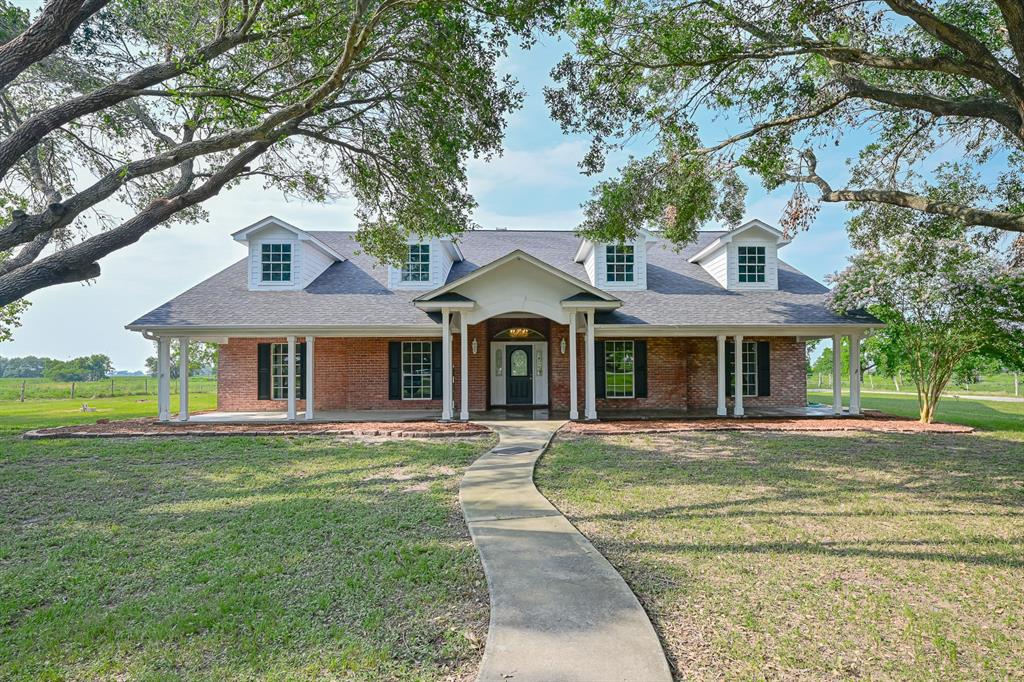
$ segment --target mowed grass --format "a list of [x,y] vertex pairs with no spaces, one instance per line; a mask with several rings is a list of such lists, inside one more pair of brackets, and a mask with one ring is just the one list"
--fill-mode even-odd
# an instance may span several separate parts
[[[157,396],[123,396],[121,397],[88,399],[28,400],[24,402],[10,401],[0,402],[0,435],[17,433],[39,428],[89,423],[94,423],[99,419],[125,419],[157,416]],[[216,393],[189,393],[189,411],[210,410],[216,408]],[[175,394],[172,398],[172,413],[177,414],[178,399]],[[86,412],[82,411],[83,403],[95,411]]]
[[396,441],[376,444],[324,438],[250,438],[25,441],[4,436],[0,447],[0,678],[18,680],[460,679],[475,674],[486,630],[487,594],[483,574],[457,505],[457,485],[465,466],[490,444],[483,441]]
[[[116,376],[96,381],[80,382],[60,382],[42,378],[27,378],[5,377],[0,379],[0,402],[20,400],[22,385],[24,381],[26,400],[71,398],[72,384],[74,384],[74,398],[85,401],[105,397],[114,397],[126,395],[150,395],[155,398],[159,382],[154,377],[136,376]],[[217,377],[195,376],[189,379],[189,393],[216,393]],[[172,378],[171,387],[173,394],[177,396],[178,380]]]
[[[940,401],[936,411],[936,421],[962,424],[989,431],[1002,431],[1004,437],[1012,437],[1011,434],[1017,434],[1018,439],[1024,437],[1024,402],[990,401],[944,397]],[[862,407],[869,409],[876,409],[891,414],[917,419],[919,412],[916,396],[901,396],[895,395],[862,393]],[[844,404],[848,405],[848,400],[844,395]]]
[[999,680],[1017,678],[1024,669],[1024,443],[994,434],[952,435],[852,433],[812,435],[724,432],[557,440],[536,473],[539,487],[622,573],[652,617],[679,679],[818,679]]

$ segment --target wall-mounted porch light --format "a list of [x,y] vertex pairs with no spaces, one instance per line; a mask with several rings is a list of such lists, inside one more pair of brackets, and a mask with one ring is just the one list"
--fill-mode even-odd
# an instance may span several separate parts
[[478,351],[478,343],[476,338],[473,338],[471,344],[471,348],[473,356],[474,355],[476,355]]
[[565,337],[564,336],[561,340],[560,345],[560,351],[563,356],[566,352],[566,350],[567,346]]

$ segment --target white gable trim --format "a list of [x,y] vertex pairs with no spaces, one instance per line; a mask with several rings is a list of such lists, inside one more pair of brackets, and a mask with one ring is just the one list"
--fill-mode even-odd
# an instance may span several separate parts
[[620,301],[616,297],[545,263],[524,251],[518,249],[456,280],[416,298],[414,302],[426,302],[439,295],[452,291],[465,284],[491,272],[512,261],[519,260],[532,264],[548,273],[600,298],[604,301]]
[[759,220],[755,219],[747,222],[717,238],[696,254],[687,260],[691,263],[698,263],[714,253],[722,246],[731,242],[738,236],[750,229],[757,228],[767,232],[774,237],[775,242],[778,248],[787,244],[792,240],[785,239],[784,234],[778,229]]
[[291,232],[295,235],[297,240],[307,242],[337,261],[345,261],[347,258],[314,236],[298,227],[271,215],[264,218],[259,221],[237,231],[231,235],[234,240],[243,243],[249,241],[249,236],[269,226],[275,226]]

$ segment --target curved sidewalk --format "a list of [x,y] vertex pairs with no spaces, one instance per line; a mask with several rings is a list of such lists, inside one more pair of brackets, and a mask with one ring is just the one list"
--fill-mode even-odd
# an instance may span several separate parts
[[604,558],[533,485],[534,464],[562,422],[528,422],[482,422],[500,435],[499,445],[478,459],[468,470],[460,486],[460,503],[487,576],[491,606],[489,633],[478,679],[486,682],[587,681],[622,680],[652,682],[672,679],[658,638],[644,610],[622,578]]

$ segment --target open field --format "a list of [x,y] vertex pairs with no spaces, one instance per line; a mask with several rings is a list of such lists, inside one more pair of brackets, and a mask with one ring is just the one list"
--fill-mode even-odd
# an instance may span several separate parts
[[18,680],[63,679],[88,680],[163,679],[218,680],[285,679],[466,679],[475,673],[486,631],[488,608],[484,577],[457,505],[457,485],[464,469],[489,442],[398,441],[374,444],[324,438],[224,438],[30,442],[0,436],[0,678]]
[[[0,406],[9,401],[19,401],[21,394],[22,381],[25,383],[25,400],[71,398],[72,384],[74,384],[74,399],[87,400],[100,397],[112,397],[132,395],[142,396],[146,395],[157,396],[157,379],[153,377],[137,376],[118,376],[99,381],[85,382],[57,382],[42,378],[0,378]],[[216,393],[216,377],[189,377],[189,393]],[[171,382],[171,392],[176,396],[178,389],[178,380],[174,378]]]
[[[1014,379],[1012,374],[985,375],[980,382],[966,387],[958,385],[950,384],[947,390],[947,394],[967,394],[1007,396],[1019,395],[1024,397],[1024,376],[1020,376],[1020,382],[1015,393]],[[863,390],[892,391],[898,391],[895,383],[892,379],[868,373],[863,379]],[[808,376],[807,389],[831,389],[831,379],[829,375],[820,376],[816,373]],[[899,391],[913,393],[915,389],[912,381],[906,380],[899,384]],[[849,386],[849,377],[844,377],[842,384],[845,391]]]
[[[99,419],[122,419],[144,417],[157,417],[157,396],[125,396],[84,400],[34,400],[23,402],[0,401],[0,435],[18,433],[32,429],[55,426],[92,423]],[[210,410],[216,407],[216,393],[193,393],[189,392],[189,411]],[[177,414],[177,396],[172,396],[172,414]],[[87,403],[95,412],[82,412],[82,403]]]
[[999,433],[963,435],[851,433],[810,435],[724,432],[677,435],[558,439],[537,469],[538,486],[621,572],[651,614],[679,679],[814,679],[1000,680],[1018,677],[1024,665],[1024,445]]

